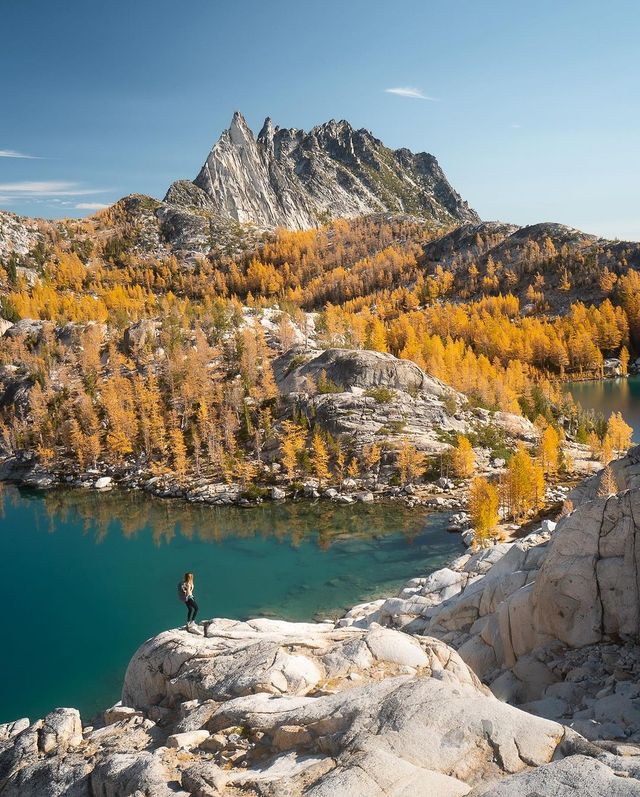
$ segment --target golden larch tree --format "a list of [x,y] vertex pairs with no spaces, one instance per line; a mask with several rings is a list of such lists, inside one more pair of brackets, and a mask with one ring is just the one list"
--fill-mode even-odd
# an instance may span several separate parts
[[542,431],[540,446],[540,458],[543,471],[546,475],[555,475],[558,470],[560,458],[560,438],[556,430],[553,426],[549,425]]
[[329,464],[329,453],[325,442],[318,430],[316,430],[312,438],[312,466],[314,474],[318,478],[319,484],[330,477]]
[[295,475],[299,453],[301,452],[304,446],[306,438],[306,433],[304,429],[293,421],[289,420],[285,420],[282,425],[281,442],[282,461],[289,480],[292,481]]
[[176,419],[174,417],[169,434],[171,455],[173,467],[179,481],[183,481],[187,473],[187,449],[185,443],[183,434]]
[[451,462],[454,475],[460,478],[470,478],[473,474],[475,467],[475,455],[469,439],[462,435],[458,435],[456,445],[451,452]]
[[625,422],[621,413],[612,413],[608,421],[606,436],[610,438],[611,444],[614,451],[621,453],[625,453],[632,445],[632,439],[633,429]]
[[421,476],[424,471],[424,463],[425,459],[424,454],[418,451],[416,447],[409,443],[408,439],[404,437],[397,455],[397,465],[400,482],[405,484]]
[[618,491],[618,486],[612,470],[608,463],[603,470],[601,476],[597,494],[600,497],[607,497],[611,495],[615,495]]
[[360,465],[357,458],[353,455],[347,467],[347,474],[349,478],[355,479],[359,477],[360,473]]
[[476,477],[472,480],[469,490],[469,511],[473,527],[475,531],[475,538],[481,542],[487,540],[495,529],[499,521],[499,494],[497,488],[484,477]]
[[613,458],[613,447],[610,435],[606,434],[604,438],[600,447],[599,454],[600,460],[603,465],[607,465]]
[[516,452],[510,459],[504,483],[504,494],[503,499],[509,513],[516,522],[522,522],[529,514],[533,510],[540,508],[544,502],[544,475],[542,467],[533,461],[524,444],[520,444]]

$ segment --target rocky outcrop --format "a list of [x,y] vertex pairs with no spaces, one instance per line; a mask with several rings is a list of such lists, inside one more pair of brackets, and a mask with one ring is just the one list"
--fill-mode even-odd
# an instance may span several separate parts
[[[236,112],[229,127],[214,146],[194,182],[197,192],[181,181],[170,186],[165,201],[214,211],[223,217],[271,228],[281,226],[297,229],[313,227],[333,217],[352,217],[383,211],[412,214],[442,224],[479,221],[477,216],[451,187],[435,158],[427,153],[412,154],[408,149],[390,150],[365,129],[355,130],[345,121],[331,121],[313,128],[310,132],[275,127],[268,118],[256,139],[241,114]],[[210,199],[210,205],[205,201],[201,191]]]
[[122,198],[100,217],[93,220],[103,236],[103,226],[114,237],[125,242],[127,250],[144,256],[164,258],[174,254],[185,268],[193,267],[199,258],[208,255],[237,257],[255,248],[263,236],[263,232],[254,225],[244,225],[218,214],[206,194],[188,181],[175,182],[163,202],[144,195],[135,194]]
[[409,392],[425,391],[437,397],[460,396],[455,391],[436,378],[429,376],[411,361],[397,358],[390,354],[369,350],[343,349],[309,350],[300,347],[291,349],[273,362],[274,374],[280,390],[284,393],[300,392],[306,389],[310,377],[317,386],[322,374],[329,382],[346,391],[353,387],[365,389],[381,387]]
[[21,256],[30,252],[39,243],[43,241],[42,227],[46,226],[46,222],[19,216],[12,213],[0,210],[0,261],[13,254]]
[[[194,634],[184,630],[168,631],[145,643],[134,656],[126,674],[122,703],[108,710],[99,726],[81,729],[77,712],[63,708],[30,725],[26,719],[0,728],[0,795],[11,796],[123,797],[127,795],[229,797],[244,794],[319,797],[432,794],[447,797],[487,794],[514,795],[532,787],[538,795],[610,793],[622,797],[640,792],[640,766],[631,746],[607,749],[593,745],[558,722],[532,716],[493,697],[455,651],[441,641],[377,626],[335,628],[333,623],[290,623],[264,619],[245,622],[215,620]],[[575,792],[564,791],[569,776]]]
[[176,704],[195,699],[222,702],[252,694],[303,696],[327,690],[334,692],[364,680],[376,681],[397,675],[438,672],[441,680],[470,684],[484,695],[488,692],[455,653],[442,643],[432,639],[416,639],[391,629],[334,628],[334,623],[291,623],[265,619],[242,622],[219,620],[207,625],[204,638],[185,632],[168,631],[144,644],[129,664],[123,688],[123,703],[145,710],[160,704]]
[[[558,797],[604,797],[634,797],[640,793],[640,788],[635,776],[629,780],[629,770],[616,771],[602,761],[580,755],[574,755],[569,758],[541,766],[528,772],[512,776],[488,788],[482,788],[471,791],[470,797],[523,797],[524,795]],[[609,762],[616,766],[615,760]],[[637,772],[635,766],[632,772]]]
[[590,478],[573,494],[577,508],[559,521],[513,543],[505,543],[461,557],[442,570],[407,584],[397,597],[354,607],[339,624],[368,628],[372,623],[436,637],[453,646],[472,669],[500,697],[536,713],[564,722],[592,739],[625,739],[640,743],[640,691],[635,684],[640,675],[640,596],[637,559],[637,545],[640,492],[638,482],[640,451],[637,447],[611,467],[624,491],[608,497],[597,497],[600,474]]
[[123,346],[126,353],[133,354],[138,352],[146,347],[151,348],[155,343],[158,337],[161,326],[160,322],[152,319],[143,319],[135,323],[125,329],[123,337]]
[[[632,449],[623,457],[613,461],[609,465],[612,477],[618,493],[630,490],[640,490],[640,445]],[[579,483],[569,494],[569,498],[574,508],[597,498],[605,470],[601,469],[595,474]]]
[[333,435],[350,435],[358,447],[384,441],[392,448],[405,438],[426,453],[436,453],[449,448],[446,435],[466,434],[485,426],[491,426],[502,431],[508,439],[535,441],[538,435],[536,428],[527,419],[507,413],[471,409],[465,396],[424,371],[411,361],[394,357],[390,354],[368,350],[342,349],[315,350],[300,346],[290,349],[273,361],[274,375],[280,392],[300,410],[304,411]]

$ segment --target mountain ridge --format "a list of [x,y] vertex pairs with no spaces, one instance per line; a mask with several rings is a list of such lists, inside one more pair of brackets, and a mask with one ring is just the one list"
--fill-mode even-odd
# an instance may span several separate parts
[[[405,148],[391,150],[365,128],[356,130],[345,120],[330,120],[314,127],[308,133],[301,129],[275,127],[268,116],[256,138],[241,113],[236,111],[230,124],[214,145],[193,184],[209,198],[214,212],[240,222],[252,222],[267,228],[280,226],[295,229],[307,229],[337,217],[349,218],[381,211],[408,213],[442,224],[480,222],[479,217],[451,186],[434,156],[427,153],[413,153]],[[164,197],[166,202],[176,195],[175,182]]]

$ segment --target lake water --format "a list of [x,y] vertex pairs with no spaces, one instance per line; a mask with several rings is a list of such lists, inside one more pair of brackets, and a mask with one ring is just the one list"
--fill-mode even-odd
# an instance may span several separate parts
[[603,414],[607,419],[612,412],[621,412],[625,420],[634,430],[633,439],[634,443],[640,443],[640,376],[632,376],[625,379],[618,379],[598,380],[568,383],[566,386],[573,398],[581,404],[584,409],[590,409]]
[[138,646],[152,635],[185,622],[185,610],[176,595],[176,586],[185,570],[194,570],[201,620],[215,616],[243,619],[263,615],[299,620],[338,615],[341,610],[363,600],[393,593],[406,579],[435,570],[463,550],[459,536],[445,532],[446,517],[392,504],[337,506],[328,503],[268,504],[249,509],[200,507],[123,492],[97,493],[84,490],[29,492],[5,485],[0,494],[0,597],[2,601],[0,692],[0,723],[25,716],[35,719],[57,706],[77,706],[85,719],[119,699],[125,667]]

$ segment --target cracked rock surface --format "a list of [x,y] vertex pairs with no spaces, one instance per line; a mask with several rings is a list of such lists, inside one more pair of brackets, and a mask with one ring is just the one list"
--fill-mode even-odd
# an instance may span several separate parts
[[607,784],[626,776],[620,795],[640,793],[629,751],[597,748],[559,722],[530,715],[497,699],[450,646],[439,640],[383,627],[336,627],[331,623],[291,623],[263,619],[244,622],[217,620],[207,625],[205,636],[182,630],[167,631],[144,643],[132,659],[125,678],[122,704],[107,711],[100,727],[81,729],[78,712],[64,708],[33,724],[18,723],[0,728],[0,795],[67,795],[111,797],[122,795],[312,795],[466,795],[486,787],[512,789],[519,778],[550,764],[534,783],[550,788],[567,773],[554,761],[583,755],[590,764],[575,771],[576,783]]

